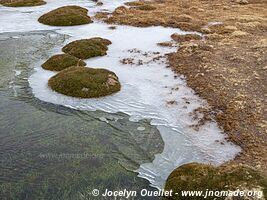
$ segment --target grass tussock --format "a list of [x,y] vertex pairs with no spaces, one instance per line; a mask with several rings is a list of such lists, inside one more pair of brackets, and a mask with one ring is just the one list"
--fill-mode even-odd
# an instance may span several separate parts
[[106,55],[108,48],[107,46],[111,44],[111,43],[109,40],[98,37],[94,37],[96,38],[87,39],[83,39],[75,41],[72,42],[63,47],[62,51],[69,54],[81,59],[87,59],[93,57]]
[[[227,166],[215,167],[210,165],[194,163],[190,163],[179,167],[171,173],[166,182],[165,189],[168,190],[173,190],[173,192],[181,194],[181,191],[202,191],[205,193],[207,190],[212,191],[234,191],[239,190],[243,191],[250,190],[259,190],[263,193],[266,198],[267,194],[267,179],[258,172],[251,168],[243,166],[235,165],[237,166]],[[172,197],[166,197],[165,199],[179,200],[182,199],[200,199],[197,196],[193,197],[182,197],[179,195],[175,195]],[[207,199],[215,199],[214,195],[206,198]],[[225,199],[225,195],[224,197],[216,197],[216,199]]]
[[49,80],[48,84],[53,90],[57,92],[68,96],[84,98],[93,98],[105,96],[110,95],[120,90],[121,86],[119,82],[118,78],[115,73],[105,69],[96,69],[77,66],[79,67],[71,67],[64,70],[60,72]]
[[0,0],[0,4],[4,5],[2,6],[13,7],[23,7],[34,6],[38,6],[46,4],[46,2],[42,0]]
[[58,26],[69,26],[80,25],[85,24],[92,23],[92,22],[91,18],[87,15],[88,10],[84,8],[77,6],[64,6],[51,11],[41,16],[38,20],[39,22],[47,25]]
[[42,68],[47,70],[56,71],[60,71],[65,69],[69,67],[76,66],[86,66],[86,63],[80,59],[77,58],[71,55],[67,54],[58,54],[60,55],[55,55],[51,57],[43,64],[42,63]]

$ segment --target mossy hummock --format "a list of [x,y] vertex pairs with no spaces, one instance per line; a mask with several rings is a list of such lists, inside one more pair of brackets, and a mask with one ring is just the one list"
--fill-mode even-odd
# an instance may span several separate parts
[[81,59],[87,59],[93,57],[106,55],[108,48],[107,46],[111,44],[111,41],[98,37],[94,37],[96,38],[78,40],[70,43],[63,47],[62,50],[65,53],[67,53]]
[[[193,163],[189,163],[191,164],[186,164],[179,167],[170,174],[166,182],[165,189],[169,191],[173,189],[173,193],[180,194],[180,195],[174,195],[171,197],[166,197],[165,199],[179,200],[188,199],[201,199],[196,196],[186,197],[182,197],[181,195],[181,191],[203,191],[203,195],[207,191],[224,191],[249,190],[261,190],[266,198],[267,196],[267,179],[259,172],[253,169],[246,166],[232,165],[234,166],[224,166],[216,167],[209,165],[205,164]],[[206,199],[214,199],[216,197],[212,196],[207,197]],[[217,197],[215,199],[225,199],[225,196],[221,197]]]
[[92,23],[92,22],[91,18],[87,15],[88,10],[84,8],[77,6],[64,6],[51,11],[41,16],[38,20],[39,22],[47,25],[58,26],[70,26],[86,24]]
[[69,96],[73,97],[86,98],[93,98],[105,96],[110,95],[119,91],[121,87],[120,83],[116,74],[108,70],[104,69],[98,69],[76,66],[65,69],[49,79],[48,84],[51,88],[53,90],[59,93]]
[[0,0],[0,4],[4,5],[2,6],[13,7],[23,7],[38,6],[46,4],[46,2],[42,0]]
[[86,66],[86,64],[84,61],[73,56],[68,54],[59,54],[51,57],[43,64],[42,63],[42,68],[47,70],[56,71],[60,71],[65,69],[69,67],[76,66]]

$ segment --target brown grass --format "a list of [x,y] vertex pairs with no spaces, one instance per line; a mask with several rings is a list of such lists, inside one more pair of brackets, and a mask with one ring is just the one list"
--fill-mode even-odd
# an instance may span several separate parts
[[[207,100],[210,106],[209,111],[210,118],[215,118],[228,135],[230,140],[242,147],[242,153],[232,162],[247,164],[260,170],[267,174],[267,114],[266,110],[267,104],[267,56],[267,42],[266,38],[267,32],[267,13],[266,0],[249,0],[247,4],[243,5],[236,1],[220,0],[209,1],[203,0],[194,0],[190,1],[184,0],[153,0],[155,1],[130,3],[131,8],[121,7],[116,9],[111,17],[104,19],[108,22],[142,27],[157,25],[180,28],[186,30],[199,31],[206,34],[204,40],[175,35],[172,38],[180,44],[178,51],[169,55],[169,63],[173,70],[179,74],[185,75],[188,85],[195,90],[197,94]],[[147,11],[139,10],[134,7],[147,4],[157,7],[155,10]],[[209,22],[223,22],[223,25],[210,25]]]

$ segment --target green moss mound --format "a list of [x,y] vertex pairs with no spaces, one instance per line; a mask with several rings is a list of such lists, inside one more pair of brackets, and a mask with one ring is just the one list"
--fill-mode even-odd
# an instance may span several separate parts
[[106,51],[108,50],[108,47],[106,47],[112,43],[109,40],[98,37],[94,37],[96,38],[78,40],[70,43],[63,47],[62,51],[69,54],[81,59],[87,59],[93,57],[106,55]]
[[85,24],[92,23],[92,22],[91,18],[87,15],[88,10],[84,8],[77,6],[64,6],[51,11],[41,16],[38,20],[39,22],[47,25],[58,26],[69,26],[80,25]]
[[[194,163],[190,163],[179,167],[171,173],[166,182],[165,189],[168,190],[173,190],[174,193],[178,193],[180,195],[174,195],[171,197],[165,197],[164,199],[180,200],[181,199],[204,199],[201,197],[189,197],[181,196],[181,191],[203,191],[203,195],[207,190],[212,191],[234,191],[239,189],[242,190],[253,190],[258,189],[262,191],[265,197],[267,197],[267,179],[263,175],[256,171],[248,167],[242,166],[227,166],[215,167],[210,165]],[[225,199],[225,196],[223,197],[210,196],[205,199]]]
[[60,72],[56,75],[49,79],[48,85],[55,91],[68,96],[84,98],[93,98],[97,97],[106,96],[114,93],[119,91],[121,87],[118,78],[115,73],[105,69],[96,69],[84,67],[70,67]]
[[42,63],[42,68],[47,70],[56,71],[60,71],[65,69],[69,67],[76,66],[86,66],[86,63],[80,59],[77,58],[71,55],[67,54],[58,54],[60,55],[55,55],[51,57],[43,64]]
[[23,7],[34,6],[38,6],[46,4],[46,2],[42,0],[0,0],[0,4],[4,5],[2,6],[13,7]]

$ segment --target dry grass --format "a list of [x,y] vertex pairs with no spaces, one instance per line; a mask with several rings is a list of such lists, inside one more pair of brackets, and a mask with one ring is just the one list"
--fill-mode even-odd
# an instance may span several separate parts
[[[206,34],[204,40],[175,35],[172,38],[180,43],[181,48],[176,52],[169,55],[169,59],[170,65],[175,72],[185,75],[188,85],[195,90],[197,94],[206,99],[211,107],[208,114],[215,118],[228,135],[230,140],[242,147],[242,152],[232,163],[244,163],[263,171],[267,174],[267,77],[267,42],[266,38],[267,32],[267,4],[266,0],[249,0],[247,4],[240,3],[239,1],[217,0],[212,1],[202,0],[194,0],[190,1],[184,0],[153,0],[155,1],[130,3],[131,8],[121,7],[117,8],[111,17],[104,19],[108,22],[136,26],[148,26],[157,25],[180,28],[184,30],[188,30],[199,31]],[[146,11],[136,9],[136,6],[145,5],[147,4],[154,6],[155,10]],[[223,25],[210,25],[209,22],[223,22]]]

